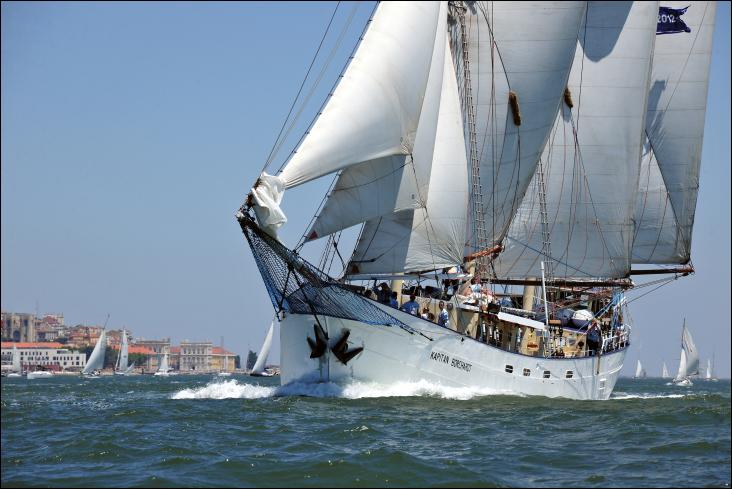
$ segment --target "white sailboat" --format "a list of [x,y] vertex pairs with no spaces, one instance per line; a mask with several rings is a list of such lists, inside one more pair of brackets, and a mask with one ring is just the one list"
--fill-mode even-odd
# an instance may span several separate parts
[[129,375],[134,368],[134,364],[128,366],[128,341],[127,337],[126,330],[123,329],[121,337],[120,353],[119,353],[115,368],[115,375]]
[[677,385],[684,386],[688,386],[693,385],[690,377],[699,374],[699,357],[697,349],[693,342],[690,332],[686,326],[685,319],[682,330],[681,354],[678,372],[673,382]]
[[106,329],[102,329],[101,333],[95,346],[81,374],[86,377],[98,377],[104,365],[104,362],[106,350]]
[[646,372],[643,368],[641,363],[640,360],[637,360],[637,364],[635,373],[634,378],[645,378],[646,376]]
[[177,372],[173,371],[169,366],[168,357],[168,351],[165,351],[161,357],[160,364],[157,372],[154,373],[154,376],[170,376],[177,375]]
[[714,377],[713,368],[713,358],[711,359],[707,359],[707,365],[705,375],[705,380],[713,381],[717,381],[718,379]]
[[[695,207],[711,46],[715,3],[697,1],[673,16],[659,14],[659,2],[380,2],[328,102],[277,175],[262,172],[236,217],[250,246],[280,321],[282,382],[392,382],[425,380],[451,386],[479,387],[524,394],[581,399],[608,399],[615,385],[629,345],[630,326],[623,320],[631,274],[678,273],[670,267],[636,271],[630,265],[688,264]],[[390,278],[395,293],[411,293],[432,280],[436,291],[447,289],[444,270],[462,266],[476,284],[468,300],[459,293],[439,297],[452,305],[448,329],[358,294],[359,283]],[[285,190],[337,172],[335,183],[300,244],[289,250],[276,236],[287,220],[281,206]],[[301,245],[328,236],[321,264],[336,256],[340,231],[361,223],[359,238],[341,276],[333,278],[299,256]],[[419,308],[437,308],[435,294],[419,296]],[[589,325],[601,325],[605,335],[597,339],[587,334]],[[508,295],[509,305],[492,300],[498,291]],[[678,91],[679,84],[689,76],[699,82]],[[541,287],[541,301],[535,300],[537,285]]]
[[14,343],[12,354],[12,370],[8,373],[7,377],[12,378],[22,377],[22,370],[20,358],[20,354],[17,349],[16,345]]
[[661,377],[665,379],[670,377],[670,375],[665,362],[664,360],[662,367],[662,373]]
[[256,361],[252,369],[249,374],[252,376],[272,376],[268,373],[265,370],[267,360],[272,343],[274,327],[274,321],[272,321],[264,340],[263,344]]

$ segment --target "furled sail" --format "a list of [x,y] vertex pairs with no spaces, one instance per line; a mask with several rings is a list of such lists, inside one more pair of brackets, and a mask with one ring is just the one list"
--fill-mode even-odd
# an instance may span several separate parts
[[88,374],[96,370],[99,370],[103,368],[106,349],[106,330],[103,329],[97,342],[82,372],[84,374]]
[[270,326],[259,354],[255,363],[252,368],[251,373],[256,374],[262,374],[266,365],[267,359],[272,342],[274,326],[274,320]]
[[[647,264],[686,264],[690,258],[692,230],[697,197],[709,73],[716,8],[715,2],[695,1],[691,2],[665,2],[658,20],[657,37],[655,44],[646,122],[646,141],[640,179],[640,188],[636,209],[636,231],[632,252],[632,263]],[[682,28],[667,29],[671,15]]]
[[440,2],[440,11],[423,105],[421,110],[412,155],[395,154],[357,164],[344,169],[311,228],[305,235],[310,239],[316,239],[357,224],[402,210],[422,206],[427,194],[442,86],[447,25],[447,2]]
[[462,261],[466,231],[466,211],[468,200],[467,162],[459,94],[452,56],[447,41],[444,41],[444,65],[441,97],[434,147],[431,157],[431,171],[425,204],[420,208],[401,211],[368,221],[362,231],[347,270],[348,275],[368,275],[430,270],[456,265]]
[[[585,13],[585,2],[508,2],[467,2],[466,22],[472,93],[475,112],[475,131],[486,236],[486,244],[476,242],[476,246],[491,246],[501,242],[528,186],[552,127],[572,63],[578,29]],[[463,51],[461,43],[455,43],[458,59],[462,60]],[[509,101],[511,92],[515,98],[513,106]]]
[[[537,172],[511,225],[502,253],[495,263],[497,276],[520,279],[541,276],[541,262],[550,253],[554,278],[620,278],[629,275],[635,212],[652,53],[658,9],[658,2],[588,2],[586,21],[582,26],[566,95],[542,158],[543,173]],[[546,213],[541,217],[542,176],[544,181]]]
[[[293,187],[353,165],[393,155],[408,155],[412,153],[427,86],[440,16],[440,11],[444,9],[442,2],[416,2],[397,1],[379,3],[370,25],[340,82],[311,129],[278,176],[262,175],[269,182],[266,187],[253,189],[254,207],[259,223],[269,234],[276,235],[276,230],[286,220],[279,206],[284,189]],[[268,187],[276,188],[277,195],[269,195]]]

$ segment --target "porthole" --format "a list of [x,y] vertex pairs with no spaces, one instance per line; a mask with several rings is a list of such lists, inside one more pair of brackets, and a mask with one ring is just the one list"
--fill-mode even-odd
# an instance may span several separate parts
[[513,371],[513,366],[511,365],[506,365],[505,368],[505,372],[508,373],[512,373]]

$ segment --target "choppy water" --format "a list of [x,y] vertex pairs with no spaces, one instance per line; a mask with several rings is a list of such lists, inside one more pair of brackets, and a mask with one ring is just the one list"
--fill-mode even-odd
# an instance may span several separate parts
[[424,383],[383,386],[361,384],[342,389],[332,385],[278,387],[279,379],[231,378],[219,381],[209,376],[73,378],[2,379],[2,486],[467,486],[643,486],[730,486],[731,456],[730,381],[698,382],[688,388],[672,386],[659,379],[635,380],[621,378],[610,401],[575,401],[499,395],[467,389],[448,389]]

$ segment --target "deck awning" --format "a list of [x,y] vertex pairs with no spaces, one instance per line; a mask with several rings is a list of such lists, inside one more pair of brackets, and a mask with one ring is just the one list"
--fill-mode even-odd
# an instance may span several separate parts
[[499,320],[518,324],[542,331],[545,330],[545,325],[538,321],[523,317],[510,314],[503,312],[499,312],[497,316]]

